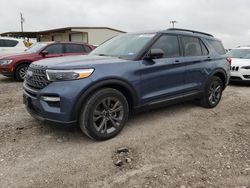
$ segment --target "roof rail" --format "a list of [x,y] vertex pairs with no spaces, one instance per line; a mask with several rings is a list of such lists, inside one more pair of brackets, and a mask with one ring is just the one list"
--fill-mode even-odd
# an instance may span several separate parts
[[170,28],[166,30],[177,31],[181,31],[195,33],[205,35],[212,37],[215,37],[213,35],[206,33],[192,30],[185,29],[175,28]]

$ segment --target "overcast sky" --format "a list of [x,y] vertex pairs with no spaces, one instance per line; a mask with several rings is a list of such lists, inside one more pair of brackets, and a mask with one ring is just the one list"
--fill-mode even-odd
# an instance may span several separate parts
[[0,33],[11,31],[20,31],[20,12],[22,12],[25,19],[24,28],[25,31],[35,31],[71,26],[104,26],[111,27],[129,32],[131,31],[163,29],[171,27],[170,20],[177,20],[176,27],[198,30],[210,33],[214,35],[222,40],[226,48],[231,48],[240,45],[250,44],[250,0],[1,0],[0,23]]

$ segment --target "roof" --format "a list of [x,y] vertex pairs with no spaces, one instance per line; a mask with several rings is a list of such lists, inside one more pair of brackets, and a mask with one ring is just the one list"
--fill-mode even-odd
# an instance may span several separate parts
[[0,35],[2,36],[6,36],[21,37],[36,38],[37,35],[40,35],[52,32],[63,32],[67,30],[78,29],[105,29],[115,31],[122,33],[126,33],[126,32],[116,29],[108,27],[64,27],[62,28],[57,28],[49,30],[37,31],[20,32],[9,32],[1,33]]
[[39,33],[45,33],[54,32],[58,32],[67,30],[78,29],[106,29],[115,31],[123,33],[125,33],[127,32],[116,29],[108,27],[65,27],[61,28],[58,28],[49,30],[39,31]]

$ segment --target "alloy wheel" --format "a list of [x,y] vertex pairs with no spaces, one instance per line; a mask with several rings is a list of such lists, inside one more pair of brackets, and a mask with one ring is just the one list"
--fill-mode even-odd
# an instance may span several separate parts
[[124,108],[121,101],[118,99],[114,97],[106,97],[99,103],[96,106],[93,113],[93,123],[96,130],[98,132],[102,134],[109,134],[113,132],[120,126],[122,121],[124,117]]
[[209,102],[213,105],[219,102],[219,101],[221,97],[222,86],[221,86],[220,82],[216,81],[213,81],[210,86],[209,92],[208,95]]
[[19,75],[21,79],[24,79],[27,71],[28,69],[28,67],[26,66],[24,67],[22,67],[19,71]]

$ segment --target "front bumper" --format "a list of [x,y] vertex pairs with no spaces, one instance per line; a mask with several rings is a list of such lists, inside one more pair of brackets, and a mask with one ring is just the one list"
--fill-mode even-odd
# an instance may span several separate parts
[[250,81],[250,70],[248,69],[243,69],[241,68],[236,71],[232,71],[231,69],[231,74],[230,81]]
[[12,77],[14,75],[13,71],[9,66],[5,65],[0,65],[0,74],[1,74],[8,77]]
[[[73,113],[77,104],[79,97],[83,94],[84,90],[91,81],[88,79],[84,79],[80,80],[60,82],[54,82],[50,84],[46,87],[40,90],[36,90],[31,88],[24,82],[23,87],[23,101],[25,105],[27,110],[30,114],[32,116],[36,119],[42,121],[55,123],[60,124],[74,124],[78,121],[74,113]],[[43,96],[55,96],[60,98],[60,102],[47,102],[43,100]]]

